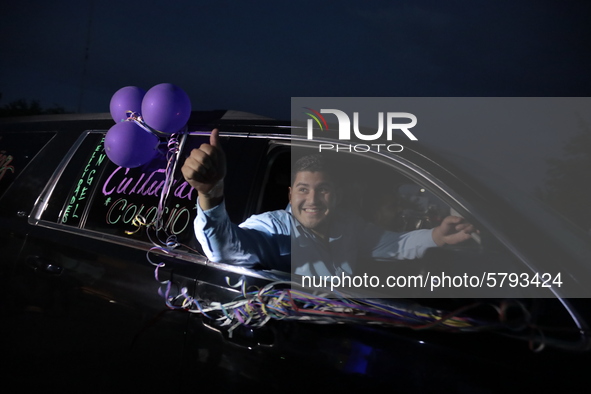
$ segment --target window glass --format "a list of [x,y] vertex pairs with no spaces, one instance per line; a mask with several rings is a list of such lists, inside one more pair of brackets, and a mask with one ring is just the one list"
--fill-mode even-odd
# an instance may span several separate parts
[[0,197],[4,193],[20,173],[42,148],[56,133],[50,132],[36,132],[32,133],[18,132],[13,133],[2,133],[0,136]]
[[[375,156],[339,152],[324,154],[338,189],[335,213],[347,219],[341,223],[355,223],[355,226],[344,227],[331,234],[338,240],[342,235],[351,241],[339,246],[330,236],[324,239],[328,255],[324,255],[326,272],[321,264],[319,270],[310,269],[311,275],[340,275],[340,271],[357,275],[376,275],[382,278],[406,273],[410,275],[447,272],[457,274],[480,275],[487,270],[514,271],[521,266],[515,256],[504,247],[484,228],[478,228],[478,233],[460,243],[438,247],[431,245],[423,251],[411,257],[399,253],[393,248],[400,246],[395,242],[382,243],[384,233],[407,233],[421,229],[429,241],[431,233],[424,232],[439,226],[446,217],[467,215],[446,195],[442,195],[429,181],[409,172],[408,168],[401,168],[389,159]],[[260,200],[261,210],[282,209],[288,204],[288,192],[291,181],[291,166],[287,166],[286,161],[292,165],[301,157],[316,153],[314,149],[279,147],[270,153],[264,193]],[[302,265],[295,256],[292,238],[292,269],[298,275],[306,275],[308,271],[296,271]],[[384,249],[381,245],[393,245],[392,249]],[[407,291],[403,296],[415,295]],[[318,238],[313,234],[306,239]],[[346,259],[346,264],[342,264],[341,258]],[[376,240],[368,239],[376,234]],[[303,255],[308,256],[308,252],[304,250]]]
[[[166,170],[168,160],[163,147],[162,154],[143,166],[129,169],[117,166],[109,160],[104,150],[105,131],[87,132],[59,175],[41,214],[41,219],[60,224],[151,243],[161,243],[173,235],[178,243],[200,250],[194,235],[193,224],[196,214],[196,204],[197,194],[183,178],[181,171],[184,160],[194,148],[198,148],[204,143],[209,143],[209,134],[195,133],[187,135],[179,147],[184,151],[180,153],[169,192],[165,200],[161,202],[161,195],[165,184]],[[231,219],[236,222],[243,220],[245,213],[252,211],[251,196],[260,194],[258,168],[259,160],[263,160],[268,143],[261,139],[251,140],[242,137],[230,138],[226,136],[220,139],[222,146],[228,157],[226,179],[228,184],[225,188],[227,210]],[[160,225],[147,226],[156,220],[158,212],[162,212]]]
[[[430,229],[440,224],[442,219],[452,213],[452,208],[427,188],[417,183],[386,163],[368,159],[360,155],[352,155],[344,153],[327,153],[325,156],[337,181],[339,191],[338,208],[340,212],[360,216],[366,221],[371,222],[389,231],[404,232],[420,229]],[[289,202],[289,188],[291,184],[291,165],[301,157],[316,153],[312,150],[301,148],[277,148],[270,154],[263,195],[260,199],[258,212],[285,208]]]
[[[97,179],[106,161],[108,161],[104,148],[104,138],[99,134],[93,134],[86,139],[77,152],[72,163],[70,163],[69,168],[80,168],[78,172],[74,178],[62,177],[62,179],[74,179],[67,198],[61,211],[59,222],[63,224],[78,226],[90,199]],[[85,160],[81,161],[83,152],[87,152],[90,151]],[[79,161],[81,165],[78,165]]]
[[[118,235],[149,242],[158,240],[163,241],[169,236],[175,236],[178,242],[185,244],[193,242],[192,224],[196,214],[195,205],[197,194],[184,180],[180,171],[183,161],[179,160],[165,201],[160,200],[166,184],[167,158],[163,153],[147,164],[136,168],[124,168],[116,165],[107,159],[93,194],[89,209],[82,227],[87,229],[109,234]],[[206,141],[205,137],[190,137],[186,144],[186,152]],[[145,224],[154,224],[147,232]],[[161,222],[156,224],[159,213],[161,213]]]
[[44,210],[40,216],[44,220],[74,226],[78,226],[85,207],[89,198],[96,179],[96,173],[106,160],[101,161],[101,154],[104,159],[103,145],[102,140],[105,134],[96,132],[90,132],[85,135],[76,151],[69,160],[54,187]]

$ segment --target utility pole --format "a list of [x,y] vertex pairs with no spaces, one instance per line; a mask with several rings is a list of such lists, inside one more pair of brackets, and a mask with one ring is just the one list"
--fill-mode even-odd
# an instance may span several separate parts
[[86,78],[90,47],[91,42],[92,22],[93,17],[94,1],[90,0],[89,3],[89,7],[86,39],[82,63],[82,70],[80,84],[80,88],[78,104],[77,112],[81,114],[83,105],[85,89],[86,89]]

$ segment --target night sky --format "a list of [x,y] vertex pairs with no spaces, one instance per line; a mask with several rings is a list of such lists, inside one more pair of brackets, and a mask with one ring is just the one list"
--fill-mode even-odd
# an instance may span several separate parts
[[[135,85],[145,89],[162,82],[174,83],[188,92],[195,110],[234,109],[282,119],[290,119],[290,97],[457,97],[591,96],[591,3],[587,1],[500,0],[496,1],[282,1],[231,2],[227,1],[59,1],[46,2],[23,0],[3,4],[0,13],[0,106],[17,99],[39,100],[43,107],[60,106],[72,112],[107,112],[110,98],[121,86]],[[568,130],[538,139],[548,139],[546,149],[541,144],[532,151],[530,168],[514,175],[531,179],[534,169],[540,170],[534,179],[542,179],[544,158],[560,153],[560,148],[576,131]],[[449,141],[452,147],[462,140],[463,151],[474,147],[461,135]],[[512,148],[525,150],[534,137],[523,135],[524,144]],[[489,146],[484,134],[476,143],[480,146]]]

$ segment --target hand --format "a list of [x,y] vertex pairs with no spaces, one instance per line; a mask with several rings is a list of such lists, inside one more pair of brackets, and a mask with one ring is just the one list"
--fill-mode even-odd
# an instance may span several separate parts
[[198,191],[201,200],[206,199],[216,199],[219,204],[223,196],[223,186],[222,182],[226,173],[226,167],[225,156],[219,140],[219,131],[215,129],[211,131],[210,140],[210,144],[204,143],[197,149],[192,150],[189,157],[187,157],[181,171],[185,179],[192,187]]
[[471,234],[477,231],[474,226],[467,222],[463,218],[455,216],[447,216],[438,227],[433,229],[432,236],[435,243],[439,246],[447,244],[451,245],[463,242],[471,238]]

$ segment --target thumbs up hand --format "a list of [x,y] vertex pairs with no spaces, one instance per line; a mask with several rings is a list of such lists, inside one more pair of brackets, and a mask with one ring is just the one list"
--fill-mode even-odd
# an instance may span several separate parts
[[198,149],[193,149],[190,154],[186,159],[181,171],[185,179],[199,194],[199,203],[204,210],[209,209],[219,204],[223,198],[223,182],[226,172],[226,167],[225,156],[220,143],[218,130],[214,129],[211,133],[209,144],[205,143],[201,145]]

